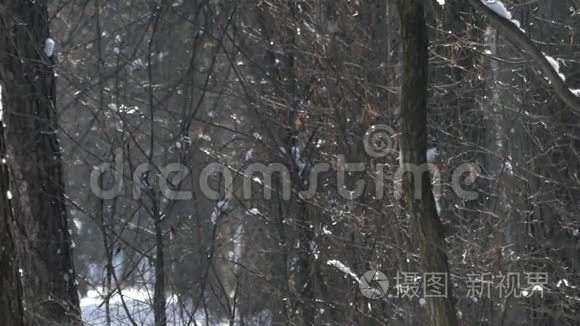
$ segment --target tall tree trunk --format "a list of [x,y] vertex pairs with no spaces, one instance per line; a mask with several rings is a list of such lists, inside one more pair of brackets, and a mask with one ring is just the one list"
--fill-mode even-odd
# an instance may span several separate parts
[[[151,190],[149,198],[151,199],[151,209],[155,232],[155,248],[156,252],[154,261],[155,277],[153,304],[155,326],[167,326],[166,306],[165,283],[165,267],[163,231],[161,212],[159,204],[159,196],[157,192]],[[162,1],[162,6],[158,7],[153,10],[153,22],[150,39],[148,44],[147,65],[147,72],[148,80],[150,85],[154,85],[154,75],[153,58],[157,41],[156,36],[160,27],[161,16],[165,8]],[[150,113],[149,117],[150,121],[149,158],[148,156],[149,166],[154,166],[155,144],[155,116],[157,108],[155,100],[154,91],[153,87],[149,87],[148,92]]]
[[164,251],[163,232],[160,219],[159,217],[155,217],[154,225],[155,229],[156,252],[155,265],[155,275],[154,298],[154,317],[156,326],[163,326],[167,325],[166,307],[165,284],[165,268]]
[[44,325],[55,323],[70,325],[76,324],[79,319],[79,302],[75,281],[75,274],[72,259],[71,238],[68,225],[65,202],[60,148],[56,133],[58,129],[55,112],[55,80],[53,68],[54,61],[50,49],[48,14],[46,1],[0,0],[0,27],[3,32],[0,38],[0,78],[5,82],[7,117],[7,143],[10,153],[8,157],[15,175],[14,183],[17,201],[13,202],[22,239],[19,243],[23,266],[26,311],[31,323]]
[[[10,185],[9,174],[7,166],[3,161],[0,165],[0,290],[0,325],[11,325],[18,326],[24,324],[24,314],[22,302],[22,292],[21,281],[18,272],[18,263],[16,251],[16,245],[13,230],[14,220],[12,208],[10,202],[9,189]],[[2,85],[0,79],[0,158],[6,159],[6,145],[4,127],[2,120],[3,111],[2,98]]]
[[[431,181],[428,173],[422,173],[415,176],[421,178],[421,189],[417,189],[413,177],[415,169],[423,167],[426,162],[427,136],[427,124],[426,119],[428,76],[428,55],[427,50],[428,44],[424,12],[423,0],[402,0],[398,2],[400,17],[403,48],[403,74],[401,108],[401,165],[406,172],[403,180],[407,212],[410,216],[418,237],[423,273],[448,273],[449,271],[441,224],[437,215],[431,187]],[[458,324],[453,303],[451,288],[447,282],[447,297],[427,297],[428,316],[431,326],[453,326]]]

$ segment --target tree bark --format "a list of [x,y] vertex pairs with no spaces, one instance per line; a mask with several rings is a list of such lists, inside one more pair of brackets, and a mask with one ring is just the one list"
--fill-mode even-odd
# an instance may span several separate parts
[[46,1],[0,0],[0,28],[3,32],[0,38],[0,78],[5,82],[8,157],[14,172],[15,199],[13,203],[19,229],[17,240],[22,261],[25,304],[29,323],[38,325],[57,324],[73,325],[79,323],[79,301],[76,289],[70,236],[65,204],[60,147],[56,133],[58,129],[55,112],[55,78],[53,68],[54,62],[52,53],[45,53],[45,43],[49,36],[48,11]]
[[[0,290],[0,325],[13,325],[17,326],[24,325],[23,297],[17,257],[15,239],[13,231],[14,219],[13,213],[8,194],[10,183],[9,174],[7,166],[3,161],[0,167]],[[2,85],[0,80],[0,158],[6,159],[6,144],[4,126],[1,118],[3,113],[2,96]]]
[[[421,189],[417,189],[413,177],[415,169],[424,167],[426,163],[427,137],[427,119],[428,55],[428,44],[424,12],[423,0],[403,0],[398,2],[401,24],[403,51],[403,73],[401,107],[401,165],[405,172],[403,179],[404,191],[407,212],[417,233],[420,250],[423,273],[449,273],[446,251],[444,247],[444,237],[441,224],[436,211],[429,173],[422,173],[414,176],[421,178]],[[449,281],[447,281],[447,297],[427,297],[428,318],[432,326],[451,326],[458,325]]]

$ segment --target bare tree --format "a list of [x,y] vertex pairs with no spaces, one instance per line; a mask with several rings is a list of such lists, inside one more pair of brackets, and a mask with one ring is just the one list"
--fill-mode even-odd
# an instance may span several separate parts
[[54,40],[49,37],[47,3],[43,1],[1,1],[0,6],[0,17],[4,32],[0,40],[0,78],[5,82],[8,157],[14,174],[15,196],[15,213],[19,216],[18,223],[22,260],[27,316],[33,324],[48,324],[55,323],[76,324],[79,319],[79,301],[76,289],[74,268],[72,261],[72,247],[66,212],[62,172],[61,151],[56,133],[58,129],[55,112],[56,103],[54,66]]
[[[398,2],[401,22],[401,30],[403,49],[403,71],[401,109],[401,154],[400,159],[402,167],[405,171],[404,180],[404,189],[407,212],[410,216],[420,244],[421,264],[424,273],[443,273],[449,276],[449,270],[442,226],[436,211],[429,173],[421,173],[420,189],[416,189],[416,184],[413,176],[416,169],[423,166],[427,163],[426,155],[427,149],[427,99],[428,77],[427,32],[424,17],[424,5],[422,0],[411,0]],[[453,303],[453,298],[449,281],[446,282],[448,296],[444,298],[428,298],[429,321],[432,326],[450,326],[457,325],[457,319]]]

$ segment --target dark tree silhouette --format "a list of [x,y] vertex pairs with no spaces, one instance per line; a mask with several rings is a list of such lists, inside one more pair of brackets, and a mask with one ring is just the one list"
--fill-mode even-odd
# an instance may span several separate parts
[[62,173],[61,151],[56,133],[58,129],[55,112],[55,77],[53,69],[54,40],[49,39],[49,25],[46,1],[28,1],[2,0],[0,4],[0,25],[3,31],[0,40],[0,77],[5,85],[5,98],[7,133],[8,161],[15,176],[13,182],[15,195],[14,208],[20,233],[17,237],[22,257],[23,280],[27,317],[32,324],[45,325],[53,323],[75,324],[78,319],[79,303],[72,260],[71,238],[67,220]]
[[[424,6],[422,0],[408,0],[398,2],[400,15],[403,52],[403,71],[401,109],[401,165],[405,171],[404,180],[404,187],[406,210],[410,216],[417,235],[420,247],[421,265],[424,273],[444,273],[449,275],[449,271],[446,250],[444,246],[444,238],[443,229],[436,210],[431,184],[430,176],[428,172],[418,175],[414,172],[426,164],[427,138],[427,114],[428,62],[428,44],[426,27],[424,17]],[[453,297],[447,280],[448,296],[444,298],[428,298],[427,302],[430,325],[435,326],[450,326],[457,325],[457,319],[453,305]],[[418,190],[414,178],[422,177]]]

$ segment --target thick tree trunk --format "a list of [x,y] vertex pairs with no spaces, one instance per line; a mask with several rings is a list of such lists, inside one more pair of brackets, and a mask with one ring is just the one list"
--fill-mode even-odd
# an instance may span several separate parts
[[[9,196],[9,191],[10,183],[7,165],[3,161],[0,165],[0,290],[0,325],[10,325],[19,326],[24,324],[24,315],[22,302],[23,298],[22,292],[21,281],[18,272],[19,267],[17,258],[15,238],[13,232],[14,218]],[[0,80],[0,158],[6,159],[6,146],[4,128],[2,120],[3,109],[2,100],[2,83]]]
[[55,81],[52,54],[44,47],[49,36],[48,15],[46,1],[0,0],[0,28],[3,32],[0,37],[0,78],[4,81],[6,89],[7,127],[7,143],[10,154],[8,158],[15,175],[15,196],[14,207],[20,232],[18,240],[24,274],[23,281],[27,316],[32,324],[46,325],[54,323],[72,325],[78,322],[79,302],[75,282],[75,274],[72,261],[71,236],[69,232],[65,202],[60,148],[56,134],[57,130],[55,111]]
[[[423,0],[403,0],[398,3],[400,15],[403,50],[403,77],[401,107],[401,125],[402,129],[401,144],[401,164],[406,172],[403,179],[407,212],[410,216],[418,237],[423,273],[444,273],[448,275],[449,270],[443,237],[441,224],[436,212],[429,173],[416,174],[415,177],[421,177],[421,189],[416,189],[413,175],[417,168],[423,167],[426,162],[427,136],[427,122],[426,117],[428,77],[428,57],[427,48],[428,44],[424,14]],[[457,324],[451,289],[447,280],[447,297],[427,297],[427,303],[430,325],[435,326],[453,326]]]

